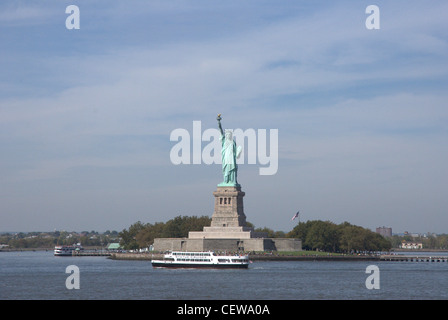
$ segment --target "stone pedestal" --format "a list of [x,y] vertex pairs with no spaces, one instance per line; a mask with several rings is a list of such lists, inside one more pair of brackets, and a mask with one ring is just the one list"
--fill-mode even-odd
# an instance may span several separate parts
[[212,216],[211,227],[204,227],[203,232],[189,232],[189,239],[204,239],[208,238],[221,239],[249,239],[257,236],[251,227],[246,227],[246,217],[244,213],[243,198],[246,194],[241,191],[241,186],[218,186],[216,191],[213,193],[215,200],[214,212]]
[[241,187],[222,187],[218,186],[217,191],[213,192],[215,199],[214,214],[213,212],[212,218],[211,227],[242,227],[246,226],[246,217],[244,213],[243,197],[245,196],[245,192],[241,192]]

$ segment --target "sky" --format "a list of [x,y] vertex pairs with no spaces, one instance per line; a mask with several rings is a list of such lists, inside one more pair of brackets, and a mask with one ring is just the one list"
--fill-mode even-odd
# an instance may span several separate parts
[[[339,224],[345,221],[373,230],[382,226],[391,227],[393,232],[448,233],[448,26],[446,1],[370,1],[178,0],[170,1],[130,0],[25,0],[1,0],[0,9],[0,231],[120,231],[139,221],[146,223],[165,222],[177,216],[211,216],[214,208],[213,192],[222,180],[221,164],[173,164],[169,154],[176,142],[169,139],[172,131],[181,128],[193,134],[193,121],[200,121],[202,130],[217,128],[216,115],[221,112],[223,128],[278,130],[278,169],[274,175],[259,175],[260,163],[239,165],[238,180],[244,192],[244,211],[248,221],[259,227],[288,232],[299,223],[290,219],[300,209],[300,221],[326,220]],[[368,29],[365,24],[371,15],[366,8],[373,4],[379,8],[379,29]],[[79,9],[79,29],[67,29],[65,20],[74,21],[65,8],[75,4]]]

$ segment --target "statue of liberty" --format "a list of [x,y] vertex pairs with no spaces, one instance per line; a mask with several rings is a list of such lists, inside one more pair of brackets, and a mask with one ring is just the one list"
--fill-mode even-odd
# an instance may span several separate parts
[[220,138],[222,145],[222,151],[221,149],[222,157],[222,162],[223,182],[217,186],[239,186],[237,179],[237,172],[238,168],[236,160],[240,156],[241,152],[241,146],[237,147],[235,142],[233,139],[233,134],[231,130],[225,130],[225,135],[221,126],[221,114],[218,114],[217,120],[221,135]]

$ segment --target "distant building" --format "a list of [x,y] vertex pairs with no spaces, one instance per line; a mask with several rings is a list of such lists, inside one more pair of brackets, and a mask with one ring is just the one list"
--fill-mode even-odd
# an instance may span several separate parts
[[119,243],[111,243],[107,246],[107,250],[112,251],[117,251],[122,249]]
[[399,247],[402,249],[421,249],[423,248],[423,244],[421,243],[413,242],[409,242],[403,241],[400,245]]
[[385,226],[376,228],[376,233],[378,233],[384,237],[392,237],[392,228],[388,227],[383,227]]

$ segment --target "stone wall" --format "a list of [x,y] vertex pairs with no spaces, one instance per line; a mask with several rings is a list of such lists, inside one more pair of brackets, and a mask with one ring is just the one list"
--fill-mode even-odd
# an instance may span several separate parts
[[154,240],[154,250],[157,251],[302,251],[302,245],[301,240],[289,238],[261,238],[239,239],[212,239],[208,238],[204,239],[174,238],[158,238]]

